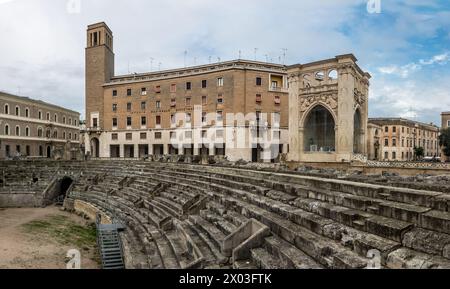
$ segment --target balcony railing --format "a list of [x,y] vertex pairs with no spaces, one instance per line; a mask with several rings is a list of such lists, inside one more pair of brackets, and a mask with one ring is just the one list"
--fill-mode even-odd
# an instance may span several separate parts
[[286,93],[288,92],[288,88],[284,87],[279,87],[271,86],[269,89],[269,91],[274,92],[279,92]]

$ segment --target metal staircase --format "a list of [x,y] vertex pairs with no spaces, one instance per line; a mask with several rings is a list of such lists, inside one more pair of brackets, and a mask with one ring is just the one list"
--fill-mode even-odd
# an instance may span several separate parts
[[126,269],[124,264],[122,246],[119,234],[119,230],[123,229],[123,226],[116,224],[105,225],[103,224],[97,224],[97,240],[102,262],[102,269]]

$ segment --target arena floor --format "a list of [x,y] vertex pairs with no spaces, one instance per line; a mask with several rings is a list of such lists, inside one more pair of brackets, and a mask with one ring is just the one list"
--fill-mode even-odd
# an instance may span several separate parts
[[66,254],[69,249],[78,249],[81,253],[81,267],[85,269],[94,269],[100,267],[96,250],[95,231],[94,232],[93,239],[88,224],[85,220],[78,216],[61,211],[59,207],[52,206],[45,208],[5,209],[0,209],[0,269],[62,269],[66,268]]

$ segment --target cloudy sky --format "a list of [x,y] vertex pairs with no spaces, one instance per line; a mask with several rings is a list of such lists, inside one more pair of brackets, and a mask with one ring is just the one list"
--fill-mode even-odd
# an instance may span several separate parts
[[[84,63],[85,31],[88,24],[106,21],[115,34],[116,74],[154,70],[181,67],[185,65],[184,51],[187,51],[186,65],[207,63],[211,61],[236,59],[241,51],[242,58],[252,59],[256,58],[262,61],[283,62],[283,48],[287,49],[286,64],[303,63],[353,52],[359,60],[359,65],[372,74],[370,101],[370,117],[392,116],[409,118],[425,122],[440,123],[440,111],[450,111],[450,5],[449,0],[227,0],[24,0],[0,0],[0,90],[49,101],[84,113]],[[377,1],[381,4],[378,11]]]

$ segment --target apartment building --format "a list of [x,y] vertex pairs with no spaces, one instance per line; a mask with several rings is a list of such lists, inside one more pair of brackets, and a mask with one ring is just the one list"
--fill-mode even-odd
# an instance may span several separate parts
[[438,135],[439,137],[439,128],[433,124],[428,124],[401,118],[370,118],[369,122],[372,131],[371,138],[368,143],[369,147],[368,150],[374,153],[369,155],[369,159],[375,159],[387,161],[411,161],[416,160],[415,148],[423,148],[425,157],[438,157],[440,153]]
[[282,65],[243,60],[237,60],[185,68],[145,73],[117,76],[114,72],[113,33],[104,22],[88,26],[86,56],[86,133],[85,144],[86,150],[92,157],[111,158],[132,158],[153,155],[205,155],[209,156],[222,155],[233,161],[241,159],[248,161],[275,161],[280,157],[280,153],[288,153],[288,96],[286,67]]
[[80,113],[70,110],[48,103],[16,95],[0,92],[0,158],[6,158],[20,156],[70,159],[77,158],[79,153],[79,123]]

